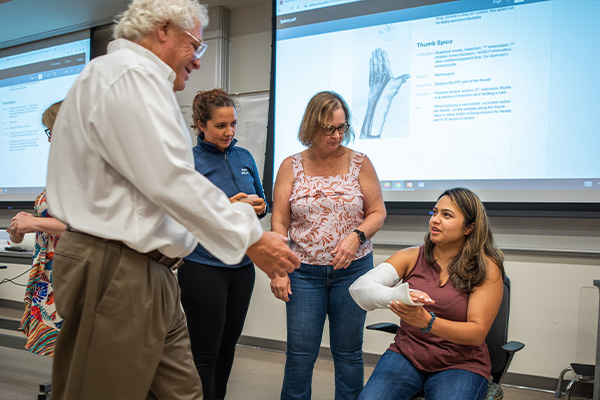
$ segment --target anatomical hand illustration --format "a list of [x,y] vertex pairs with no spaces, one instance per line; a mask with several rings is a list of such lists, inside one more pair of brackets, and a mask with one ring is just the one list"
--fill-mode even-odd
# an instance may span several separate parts
[[410,76],[410,74],[404,74],[397,77],[393,77],[388,59],[387,52],[377,47],[372,54],[370,61],[369,88],[368,104],[366,113],[361,130],[360,139],[373,138],[379,138],[389,110],[391,102],[398,92],[400,88]]

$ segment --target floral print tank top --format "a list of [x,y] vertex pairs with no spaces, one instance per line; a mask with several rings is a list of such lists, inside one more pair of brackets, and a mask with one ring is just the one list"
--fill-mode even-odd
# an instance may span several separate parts
[[[358,177],[365,155],[354,150],[348,173],[334,176],[307,176],[304,172],[302,157],[300,153],[296,154],[291,157],[293,167],[294,179],[290,200],[291,210],[290,241],[290,247],[299,257],[302,263],[317,265],[331,265],[335,257],[331,254],[338,242],[353,232],[364,220],[364,211],[363,196],[359,182]],[[358,247],[355,259],[361,258],[372,252],[372,244],[369,240]]]

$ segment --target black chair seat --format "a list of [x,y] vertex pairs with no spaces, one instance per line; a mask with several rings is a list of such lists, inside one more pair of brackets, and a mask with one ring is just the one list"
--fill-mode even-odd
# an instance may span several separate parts
[[595,366],[590,364],[572,363],[571,362],[571,367],[574,373],[575,374],[583,377],[587,377],[588,379],[593,380],[594,376]]

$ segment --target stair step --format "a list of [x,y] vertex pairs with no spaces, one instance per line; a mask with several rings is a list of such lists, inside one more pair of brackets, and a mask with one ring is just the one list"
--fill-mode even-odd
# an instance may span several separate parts
[[22,317],[25,309],[25,304],[21,302],[21,306],[18,308],[12,306],[8,307],[7,307],[0,305],[0,318],[18,319],[19,321]]
[[6,347],[21,350],[25,350],[26,338],[22,333],[14,330],[0,329],[0,347]]
[[24,305],[22,309],[17,309],[10,307],[6,307],[0,306],[0,329],[13,330],[17,330],[20,324],[23,315]]
[[20,325],[20,320],[11,319],[0,317],[0,329],[12,330],[17,331]]

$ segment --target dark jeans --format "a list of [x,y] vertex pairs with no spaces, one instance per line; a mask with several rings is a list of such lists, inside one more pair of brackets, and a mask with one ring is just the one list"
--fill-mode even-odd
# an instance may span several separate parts
[[233,362],[236,344],[242,331],[254,285],[255,275],[254,265],[250,264],[239,268],[214,267],[187,261],[178,269],[178,278],[181,289],[181,300],[186,316],[194,361],[202,382],[205,399],[224,399],[226,392],[226,388]]

